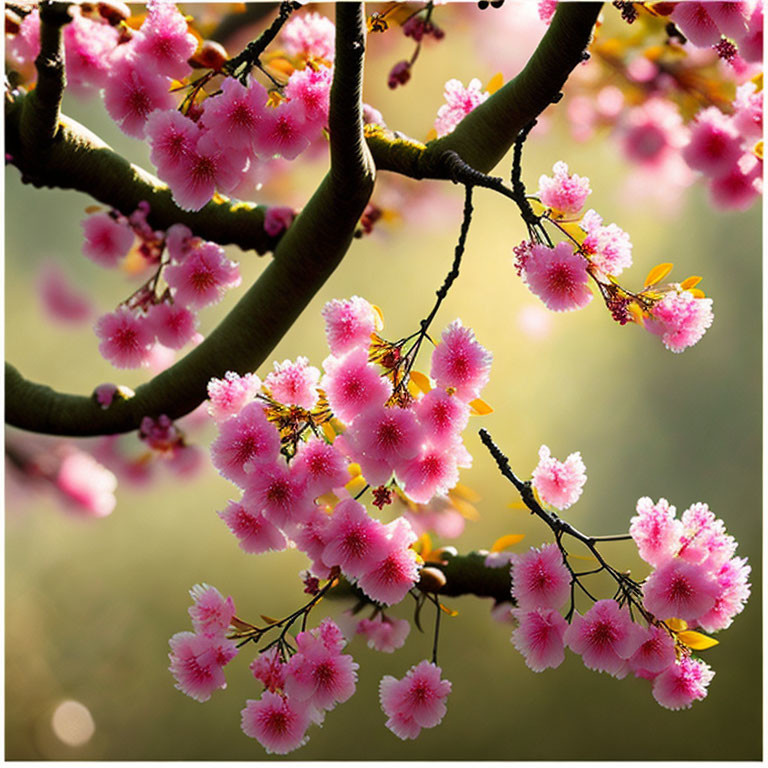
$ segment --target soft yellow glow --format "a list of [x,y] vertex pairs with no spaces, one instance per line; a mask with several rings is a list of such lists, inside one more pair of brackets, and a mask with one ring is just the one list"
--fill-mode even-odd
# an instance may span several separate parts
[[54,734],[65,744],[75,747],[83,745],[91,739],[95,730],[95,725],[90,712],[83,704],[73,700],[67,700],[59,704],[53,714],[51,723]]

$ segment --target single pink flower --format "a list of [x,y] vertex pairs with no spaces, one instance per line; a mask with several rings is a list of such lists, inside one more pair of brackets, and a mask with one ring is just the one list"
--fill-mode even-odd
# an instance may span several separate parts
[[565,644],[574,652],[582,656],[582,660],[587,668],[606,672],[620,679],[627,675],[628,667],[627,661],[637,650],[645,639],[642,628],[632,622],[628,612],[620,608],[614,600],[604,599],[596,602],[584,616],[575,613],[572,621],[565,634]]
[[392,653],[403,646],[410,631],[410,625],[409,621],[384,616],[383,613],[379,613],[371,619],[361,619],[356,627],[356,633],[361,634],[366,638],[368,647],[381,652]]
[[309,708],[304,704],[293,701],[275,692],[265,691],[260,700],[246,700],[246,706],[242,711],[241,727],[245,734],[259,741],[269,754],[286,754],[306,744],[306,731],[310,724]]
[[645,631],[645,637],[642,643],[629,660],[629,666],[636,676],[651,679],[675,662],[676,657],[675,650],[675,644],[669,632],[661,626],[649,625]]
[[315,498],[330,491],[334,488],[344,486],[349,480],[346,460],[334,446],[316,438],[310,438],[310,440],[299,445],[293,464],[296,474],[306,486],[307,491],[311,498]]
[[314,504],[307,494],[301,480],[291,466],[287,466],[284,461],[278,458],[277,462],[264,463],[259,461],[250,468],[247,462],[244,469],[251,472],[243,499],[243,504],[248,508],[261,513],[278,527],[283,528],[290,522],[296,523],[303,522],[311,515],[314,509]]
[[527,285],[533,294],[539,297],[551,311],[571,311],[585,307],[593,298],[588,282],[587,263],[586,259],[574,250],[572,245],[566,242],[560,242],[553,249],[543,245],[533,245],[525,261],[522,274]]
[[435,495],[445,494],[457,485],[459,475],[457,457],[453,454],[460,444],[456,443],[447,449],[439,449],[427,444],[423,446],[419,454],[413,458],[403,462],[397,473],[398,478],[406,494],[412,501],[422,504],[429,502]]
[[546,445],[542,445],[539,450],[539,462],[532,475],[532,482],[542,500],[560,510],[566,509],[576,502],[581,495],[585,483],[587,479],[585,466],[581,458],[580,452],[571,453],[564,462],[560,462],[551,456],[550,450]]
[[757,197],[762,194],[763,186],[762,172],[764,163],[751,152],[747,152],[741,157],[736,165],[727,173],[713,180],[710,186],[710,193],[712,201],[717,207],[727,210],[745,210],[749,208]]
[[214,465],[223,476],[242,487],[250,482],[251,478],[245,467],[252,469],[259,464],[268,465],[276,461],[280,445],[280,438],[277,430],[266,418],[262,405],[258,402],[251,402],[244,406],[239,414],[219,424],[220,433],[211,446],[211,458]]
[[461,320],[457,319],[443,331],[440,343],[433,349],[430,374],[440,388],[453,388],[457,397],[467,402],[479,397],[480,392],[488,382],[492,358],[492,354],[477,341],[471,328],[462,325]]
[[108,112],[124,133],[137,138],[144,138],[146,121],[151,113],[157,109],[164,110],[175,108],[175,96],[169,92],[170,80],[155,70],[142,65],[130,55],[122,55],[112,65],[111,72],[104,89],[104,103]]
[[629,532],[638,548],[640,557],[648,563],[654,566],[659,566],[676,555],[680,548],[683,529],[681,522],[675,519],[675,506],[670,506],[666,499],[660,499],[656,505],[649,497],[644,497],[638,500],[636,508],[638,514],[631,518]]
[[714,632],[727,628],[731,624],[734,617],[744,609],[745,603],[750,595],[750,585],[748,581],[751,569],[744,558],[733,558],[722,565],[720,569],[714,574],[718,589],[718,593],[713,608],[698,618],[697,623],[705,632]]
[[650,169],[660,169],[666,166],[671,156],[675,155],[686,143],[688,132],[676,105],[659,97],[652,97],[639,106],[632,109],[627,113],[622,144],[625,154],[630,161]]
[[279,646],[274,646],[259,654],[249,666],[249,668],[255,678],[263,682],[267,691],[273,692],[284,687],[286,674],[286,664],[282,661]]
[[326,336],[331,353],[336,356],[340,356],[356,347],[363,347],[367,350],[371,342],[371,336],[375,327],[375,316],[373,308],[369,302],[357,296],[353,296],[349,299],[337,299],[330,301],[323,306],[322,314],[325,321]]
[[180,349],[188,343],[195,334],[198,322],[197,317],[192,311],[181,305],[163,302],[151,306],[147,316],[149,326],[156,336],[159,342],[165,346],[176,350]]
[[40,269],[37,280],[37,291],[46,314],[52,321],[75,324],[87,322],[92,317],[94,309],[89,297],[86,293],[81,291],[70,282],[66,274],[53,262],[47,262]]
[[247,553],[260,554],[267,551],[280,551],[286,548],[287,544],[286,538],[279,528],[267,519],[263,514],[250,511],[241,503],[230,501],[226,509],[218,513],[221,518],[239,541],[240,548]]
[[265,88],[255,80],[250,80],[247,88],[234,78],[226,78],[222,84],[221,93],[204,101],[201,121],[205,128],[216,132],[219,143],[234,150],[252,153],[254,149],[256,130],[267,110],[266,106],[268,95]]
[[[164,179],[183,170],[182,166],[191,159],[201,132],[198,125],[175,109],[157,110],[152,112],[147,119],[145,131],[150,147],[150,160],[157,167],[159,176]],[[185,227],[178,223],[175,227]]]
[[205,584],[197,584],[189,591],[193,599],[193,604],[188,610],[195,632],[208,637],[222,637],[226,632],[235,613],[235,605],[233,599],[230,595],[225,599],[216,588]]
[[462,399],[455,395],[450,395],[445,391],[437,388],[431,390],[424,396],[418,399],[413,407],[422,429],[426,441],[439,448],[449,446],[457,440],[467,425],[469,418],[469,407]]
[[147,4],[148,13],[140,29],[131,42],[135,54],[147,68],[177,79],[182,79],[191,71],[187,61],[197,50],[197,39],[187,30],[187,22],[172,0],[150,0]]
[[580,225],[588,234],[581,246],[593,262],[605,275],[617,276],[632,265],[632,245],[628,234],[614,224],[602,227],[602,219],[594,210],[590,209],[585,214]]
[[673,664],[656,677],[653,683],[653,696],[660,705],[668,709],[675,710],[689,708],[695,700],[705,699],[707,692],[707,687],[715,673],[707,664],[684,656],[680,661]]
[[676,558],[666,562],[652,572],[643,585],[643,603],[646,609],[659,619],[677,618],[687,621],[696,621],[714,607],[719,591],[717,583],[713,577],[704,567]]
[[73,450],[65,455],[59,467],[56,477],[55,484],[72,510],[84,515],[94,517],[105,517],[113,511],[116,505],[114,493],[117,487],[117,480],[114,474],[103,466],[89,454],[78,450]]
[[409,669],[404,678],[399,680],[387,675],[382,679],[379,686],[379,695],[381,706],[388,719],[386,724],[400,739],[415,738],[421,729],[434,727],[440,723],[446,712],[445,700],[451,691],[451,682],[441,679],[442,669],[434,664],[425,660]]
[[241,377],[237,373],[230,371],[225,374],[223,379],[212,378],[206,387],[210,404],[208,408],[209,414],[217,421],[223,421],[237,414],[248,403],[252,401],[261,389],[261,381],[255,374],[247,373]]
[[731,171],[742,155],[741,138],[732,117],[725,115],[716,107],[710,107],[700,111],[696,116],[691,127],[689,143],[683,149],[683,157],[690,167],[714,178],[720,177]]
[[283,363],[274,362],[274,371],[268,374],[264,382],[265,387],[269,389],[273,398],[284,405],[295,405],[310,411],[317,403],[319,396],[317,389],[321,373],[318,369],[308,364],[308,358],[299,356],[295,362],[286,359]]
[[539,186],[538,195],[543,205],[552,209],[556,215],[565,216],[578,214],[584,206],[586,199],[591,192],[588,178],[569,173],[568,164],[558,160],[553,167],[553,177],[542,175],[539,180]]
[[452,132],[465,116],[471,112],[480,104],[489,98],[490,94],[483,90],[480,80],[475,78],[471,80],[465,89],[462,82],[456,79],[451,79],[445,83],[444,92],[445,103],[438,110],[434,126],[439,138]]
[[274,237],[285,231],[289,228],[297,214],[293,208],[285,206],[270,206],[265,213],[264,222],[264,229],[267,235]]
[[513,632],[511,639],[516,649],[524,656],[527,666],[535,672],[540,672],[547,668],[556,668],[563,662],[565,655],[564,637],[568,624],[558,611],[539,607],[533,610],[514,609],[512,613],[519,622],[518,628]]
[[255,137],[255,146],[258,153],[265,156],[280,156],[288,160],[293,160],[310,145],[310,141],[306,134],[308,126],[304,122],[302,105],[294,100],[280,104],[277,108],[265,110],[262,119],[257,127]]
[[321,382],[321,386],[325,392],[332,411],[340,419],[349,425],[361,413],[373,406],[385,403],[392,391],[391,381],[382,377],[374,366],[368,363],[367,349],[356,347],[342,357],[329,356],[322,365],[326,373]]
[[111,55],[117,46],[118,40],[118,31],[108,24],[100,23],[84,16],[80,13],[74,11],[72,21],[65,26],[63,32],[65,52],[65,69],[68,89],[80,96],[84,96],[105,85],[109,75]]
[[663,298],[653,306],[650,317],[644,319],[645,329],[661,337],[666,348],[673,352],[678,353],[698,342],[713,322],[712,299],[697,298],[687,291],[678,292],[673,290],[665,294]]
[[733,102],[734,113],[733,122],[738,132],[746,139],[759,140],[763,135],[763,96],[762,91],[758,92],[755,83],[749,81],[739,86],[736,90],[736,96]]
[[294,70],[286,84],[284,92],[287,97],[299,105],[301,119],[307,124],[316,126],[317,131],[327,123],[330,97],[330,90],[333,74],[333,69],[322,66],[316,69],[310,67]]
[[119,221],[108,213],[96,213],[90,215],[81,222],[84,232],[83,252],[85,256],[100,265],[109,268],[116,267],[118,263],[128,252],[133,244],[135,236],[133,231],[122,217]]
[[170,638],[169,643],[171,650],[169,657],[171,662],[169,670],[176,680],[175,687],[192,698],[202,702],[207,701],[215,690],[226,687],[226,681],[223,669],[237,654],[238,650],[234,642],[219,636],[211,637],[189,632],[179,632]]
[[290,54],[296,56],[313,57],[332,61],[334,57],[335,43],[335,26],[330,19],[315,12],[311,12],[300,15],[294,15],[281,31],[281,40],[286,51]]
[[682,530],[677,554],[682,559],[695,564],[704,564],[707,570],[713,572],[717,570],[734,555],[737,546],[734,538],[726,533],[723,521],[717,518],[705,503],[697,503],[692,505],[682,514],[681,519]]
[[241,280],[237,264],[226,258],[223,248],[211,242],[207,242],[192,251],[183,263],[172,263],[165,267],[164,274],[167,283],[173,290],[174,301],[182,305],[199,309],[219,301],[225,291],[239,285]]
[[148,364],[149,355],[154,341],[154,334],[150,328],[145,317],[136,315],[124,306],[120,306],[115,312],[101,316],[97,321],[95,327],[96,334],[101,340],[99,347],[100,354],[118,368],[134,368]]
[[539,549],[531,548],[526,554],[515,554],[511,556],[512,594],[516,600],[519,608],[527,611],[542,608],[559,610],[570,595],[571,576],[563,561],[563,555],[555,543],[544,545]]

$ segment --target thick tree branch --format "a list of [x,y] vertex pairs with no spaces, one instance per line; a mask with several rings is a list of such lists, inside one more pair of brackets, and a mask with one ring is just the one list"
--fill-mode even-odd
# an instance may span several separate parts
[[205,399],[207,382],[213,377],[221,377],[228,369],[241,373],[255,370],[268,356],[346,254],[358,221],[373,190],[374,170],[362,137],[362,106],[359,87],[362,77],[363,51],[361,46],[363,17],[360,3],[346,3],[337,5],[337,51],[329,121],[331,126],[346,126],[345,131],[331,131],[331,171],[279,243],[272,263],[208,338],[176,364],[136,390],[134,398],[115,402],[104,411],[89,397],[59,393],[46,386],[29,382],[12,366],[6,364],[6,422],[20,428],[52,434],[82,436],[117,433],[136,429],[144,415],[180,417],[193,409]]

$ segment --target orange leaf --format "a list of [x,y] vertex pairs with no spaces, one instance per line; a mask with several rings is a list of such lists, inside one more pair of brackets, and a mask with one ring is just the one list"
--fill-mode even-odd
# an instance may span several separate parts
[[516,501],[508,504],[507,508],[515,510],[527,510],[527,507],[524,502],[520,501]]
[[260,614],[261,619],[270,625],[277,624],[279,620],[277,619],[272,618],[266,615]]
[[681,619],[673,618],[669,618],[664,623],[673,631],[678,632],[686,630],[688,626],[686,621]]
[[90,214],[92,214],[102,210],[102,206],[98,205],[90,205],[85,208],[85,213]]
[[677,634],[678,640],[691,649],[700,651],[708,649],[720,643],[715,639],[694,631],[682,631]]
[[427,394],[432,388],[429,379],[426,375],[418,371],[411,370],[410,375],[410,379],[422,393]]
[[433,127],[427,134],[425,139],[426,143],[436,139],[437,135],[436,131]]
[[432,543],[431,538],[428,533],[424,533],[414,542],[412,546],[415,551],[424,558],[426,558],[432,550]]
[[383,312],[379,306],[375,305],[371,305],[374,311],[375,317],[374,316],[375,323],[375,327],[377,331],[381,331],[384,326],[384,319]]
[[462,483],[457,483],[449,493],[449,496],[453,497],[457,496],[469,502],[477,502],[481,500],[481,496],[470,487]]
[[487,415],[493,412],[493,408],[480,398],[469,401],[470,411],[471,415]]
[[689,292],[694,298],[701,299],[705,298],[705,293],[699,289],[697,288],[693,288],[689,290]]
[[671,271],[673,267],[673,263],[662,263],[652,268],[645,280],[644,286],[649,287],[658,283],[666,277]]
[[452,617],[454,617],[458,615],[458,611],[456,610],[450,609],[441,603],[440,602],[439,606],[442,611],[448,615]]
[[493,94],[501,88],[504,83],[504,78],[502,73],[498,72],[491,78],[486,86],[486,90],[489,94]]
[[689,290],[695,287],[703,278],[699,276],[691,276],[683,281],[680,285],[683,290]]
[[321,426],[323,432],[327,440],[331,443],[335,442],[336,437],[336,433],[330,423],[326,421]]
[[508,534],[497,539],[490,548],[490,553],[500,552],[520,542],[525,536],[525,534]]

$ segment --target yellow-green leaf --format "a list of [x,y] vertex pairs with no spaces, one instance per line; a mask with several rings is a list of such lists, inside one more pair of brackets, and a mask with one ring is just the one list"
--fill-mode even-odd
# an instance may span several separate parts
[[689,290],[695,287],[703,278],[699,276],[692,276],[682,281],[680,285],[683,290]]
[[321,426],[323,432],[325,436],[330,443],[334,442],[336,438],[336,433],[330,423],[326,421]]
[[432,388],[428,377],[424,374],[418,371],[412,370],[410,373],[410,380],[426,395]]
[[474,415],[487,415],[493,412],[493,408],[481,399],[477,398],[469,402],[470,409],[470,413]]
[[549,211],[549,208],[541,203],[538,199],[533,198],[529,198],[528,201],[533,211],[536,216],[540,216]]
[[500,552],[520,542],[525,538],[525,534],[508,534],[497,539],[490,548],[490,553]]
[[260,614],[261,619],[268,624],[271,625],[277,624],[279,620],[275,619],[263,614]]
[[653,268],[648,274],[645,281],[644,286],[649,287],[658,283],[662,280],[673,270],[673,263],[661,263]]
[[498,72],[490,79],[486,86],[486,91],[491,95],[497,91],[503,86],[504,82],[504,78],[502,73]]
[[573,239],[578,245],[582,245],[588,234],[575,222],[564,222],[559,225],[561,229]]
[[678,640],[691,649],[699,651],[708,649],[720,643],[715,639],[694,631],[682,631],[677,634]]

